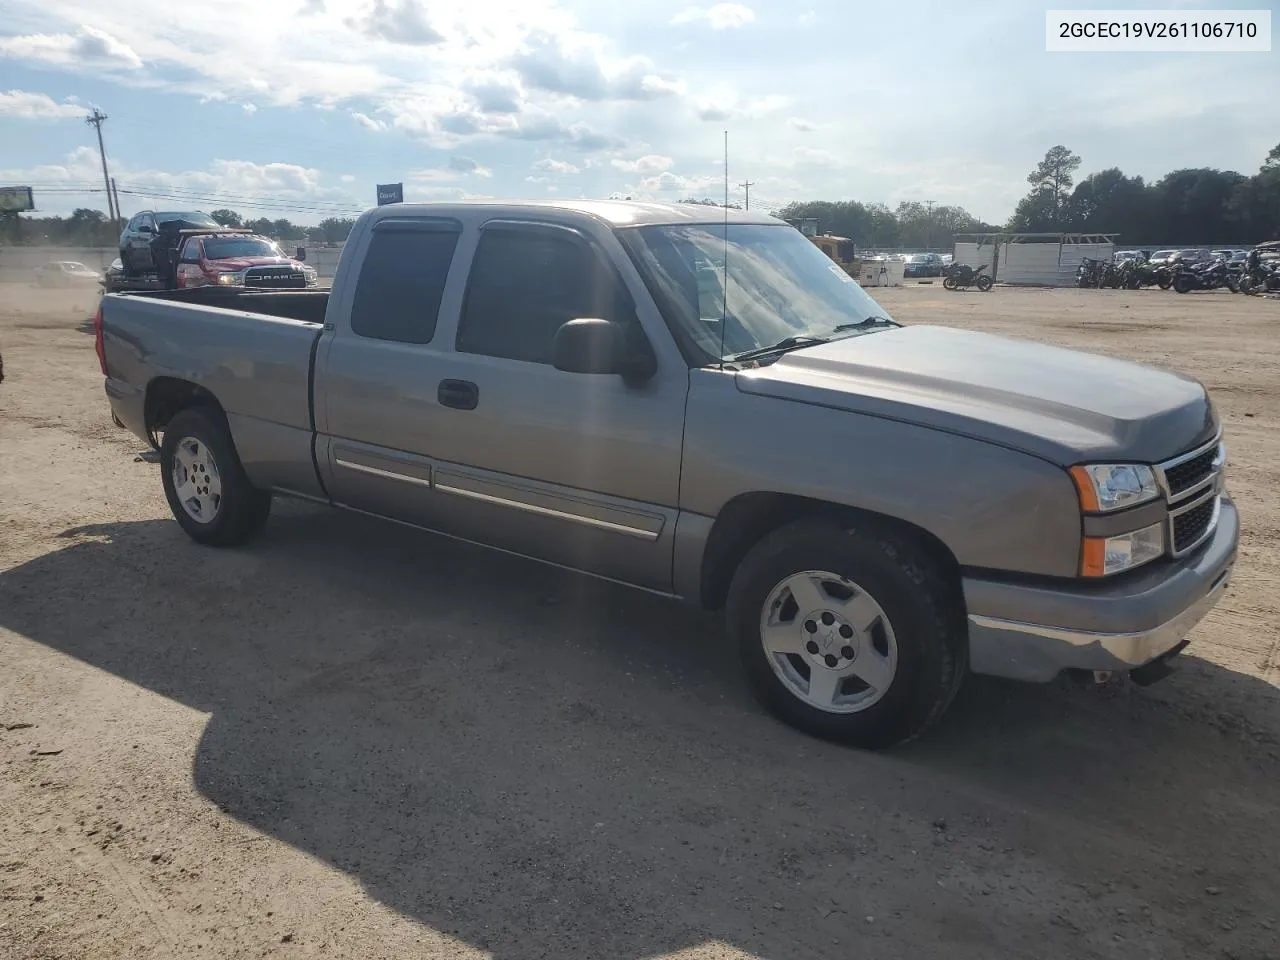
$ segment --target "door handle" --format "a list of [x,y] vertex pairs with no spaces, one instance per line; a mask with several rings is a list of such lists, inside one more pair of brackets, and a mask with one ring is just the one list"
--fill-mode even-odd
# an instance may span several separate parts
[[444,406],[462,410],[472,410],[477,407],[479,395],[478,387],[474,382],[450,379],[445,379],[440,382],[438,390],[438,401]]

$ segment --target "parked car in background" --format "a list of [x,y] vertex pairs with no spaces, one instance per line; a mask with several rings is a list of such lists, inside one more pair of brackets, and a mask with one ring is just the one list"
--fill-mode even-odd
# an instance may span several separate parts
[[908,278],[919,277],[937,277],[942,275],[944,265],[941,256],[935,253],[922,253],[913,255],[907,259],[904,268],[904,277]]
[[1149,257],[1148,262],[1151,266],[1156,268],[1169,265],[1171,260],[1178,251],[1170,249],[1164,250],[1157,250]]
[[1212,259],[1212,257],[1209,250],[1202,248],[1188,248],[1177,251],[1171,259],[1171,263],[1178,263],[1182,264],[1195,263]]
[[143,211],[133,217],[122,232],[119,244],[123,272],[126,277],[135,277],[150,273],[171,274],[176,262],[176,254],[182,238],[181,231],[188,230],[220,231],[225,229],[207,214],[198,211],[170,212]]
[[1127,250],[1123,251],[1118,251],[1112,256],[1115,263],[1119,264],[1129,260],[1134,260],[1140,262],[1144,262],[1146,258],[1142,251],[1136,250]]
[[81,262],[55,261],[42,265],[36,272],[35,282],[37,286],[49,288],[65,288],[86,286],[96,284],[100,275]]
[[183,241],[176,272],[176,285],[179,289],[211,285],[244,287],[250,289],[313,287],[317,285],[317,273],[315,269],[284,254],[277,243],[269,238],[248,233],[220,233],[215,235],[189,236]]
[[[94,322],[97,352],[115,422],[160,446],[160,482],[176,521],[194,541],[216,547],[246,543],[265,526],[275,495],[331,503],[721,610],[761,701],[790,723],[817,735],[878,747],[916,735],[942,716],[968,671],[1046,683],[1065,671],[1124,671],[1141,684],[1163,677],[1194,624],[1223,596],[1237,552],[1239,517],[1225,490],[1221,419],[1201,382],[1154,368],[964,329],[900,324],[796,229],[756,211],[579,200],[557,203],[396,204],[367,211],[353,227],[329,291],[235,292],[219,309],[216,289],[105,296]],[[235,602],[235,584],[211,584],[211,602]],[[705,303],[698,291],[719,273],[722,296]]]

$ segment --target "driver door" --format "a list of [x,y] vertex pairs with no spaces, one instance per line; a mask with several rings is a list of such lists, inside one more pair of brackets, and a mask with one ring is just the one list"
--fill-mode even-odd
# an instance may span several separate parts
[[515,552],[661,591],[670,591],[688,375],[688,368],[660,362],[656,374],[642,383],[628,383],[619,375],[570,373],[551,365],[554,334],[565,321],[595,316],[621,324],[637,350],[650,347],[636,315],[636,307],[614,264],[597,243],[575,230],[549,224],[492,221],[481,230],[445,376],[438,384],[439,412],[434,422],[435,492],[441,496],[441,523],[452,532]]

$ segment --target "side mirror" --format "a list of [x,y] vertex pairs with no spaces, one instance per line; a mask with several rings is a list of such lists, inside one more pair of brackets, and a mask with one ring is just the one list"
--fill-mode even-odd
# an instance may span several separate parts
[[555,368],[566,372],[590,374],[613,374],[621,372],[625,350],[625,338],[621,327],[611,321],[595,318],[574,319],[562,325],[555,334],[552,345],[552,363]]
[[154,229],[150,226],[146,224],[142,224],[137,228],[140,233],[148,234],[155,233]]
[[305,247],[298,246],[295,251],[295,259],[301,262],[305,262],[306,258],[306,251]]

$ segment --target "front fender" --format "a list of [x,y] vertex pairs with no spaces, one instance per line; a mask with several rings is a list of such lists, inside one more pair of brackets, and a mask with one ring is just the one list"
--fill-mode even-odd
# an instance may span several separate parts
[[733,497],[752,492],[782,493],[858,508],[902,520],[928,531],[950,549],[961,566],[1027,574],[1070,577],[1078,573],[1081,526],[1077,495],[1066,471],[1048,461],[1002,446],[895,420],[740,392],[731,373],[696,369],[691,374],[681,485],[681,511],[714,518]]

